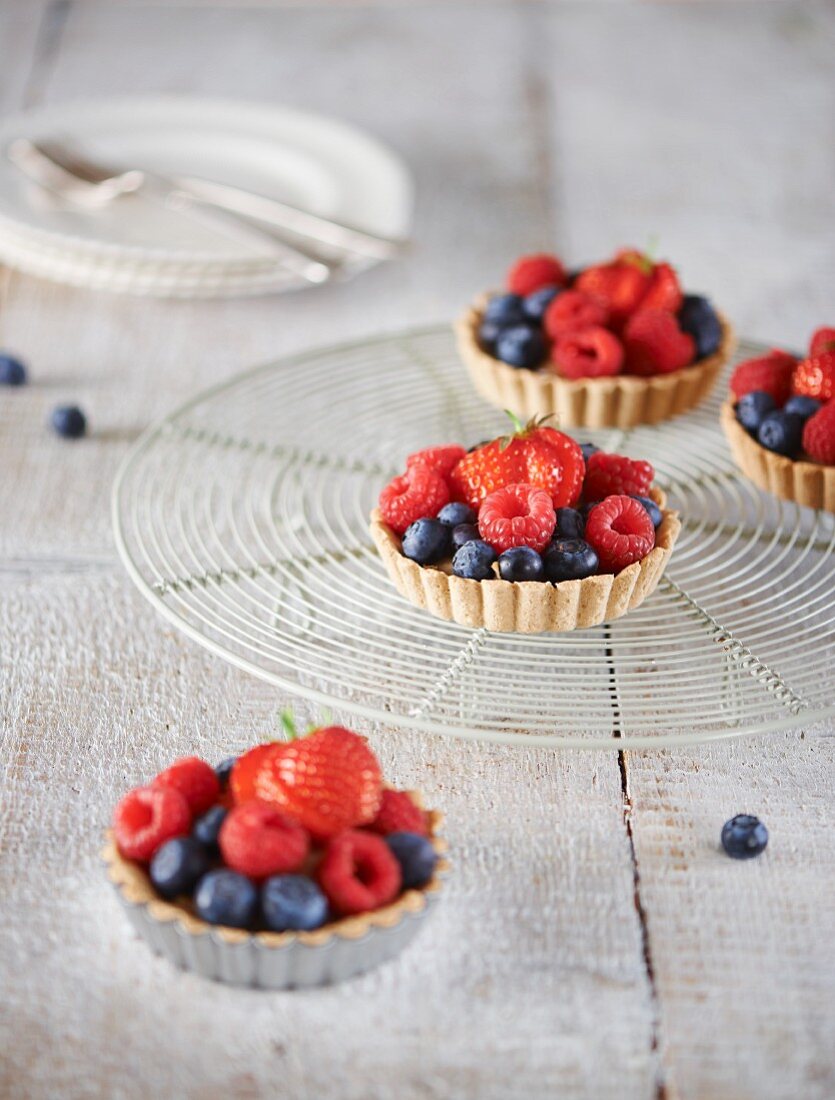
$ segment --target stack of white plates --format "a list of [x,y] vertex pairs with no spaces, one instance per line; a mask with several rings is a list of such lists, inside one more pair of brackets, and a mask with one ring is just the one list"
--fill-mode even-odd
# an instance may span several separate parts
[[[408,237],[413,199],[410,175],[401,160],[371,137],[336,120],[285,108],[220,101],[162,97],[40,109],[6,121],[0,129],[0,261],[44,278],[92,288],[165,297],[218,297],[283,291],[309,285],[276,259],[274,248],[254,246],[251,236],[225,232],[215,220],[193,211],[175,210],[141,190],[92,211],[76,206],[28,181],[4,154],[10,143],[20,136],[35,141],[58,140],[90,160],[172,176],[185,175],[236,186],[389,239]],[[356,255],[340,265],[340,278],[353,275],[378,261]]]

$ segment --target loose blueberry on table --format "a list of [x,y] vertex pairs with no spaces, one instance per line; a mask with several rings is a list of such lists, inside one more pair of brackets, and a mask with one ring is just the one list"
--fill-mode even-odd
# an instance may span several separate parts
[[15,387],[26,385],[27,377],[27,371],[24,363],[17,357],[5,352],[0,352],[0,385]]
[[766,848],[768,841],[768,831],[765,825],[755,816],[747,814],[739,814],[725,823],[722,830],[721,837],[722,847],[729,856],[736,859],[749,859],[757,856]]
[[435,874],[438,858],[430,833],[429,819],[410,794],[384,786],[379,763],[364,738],[342,727],[329,726],[290,740],[259,745],[237,758],[228,758],[215,768],[195,756],[178,760],[147,785],[128,792],[115,807],[112,829],[120,856],[145,868],[156,894],[211,924],[252,931],[313,931],[349,916],[378,909],[395,901],[404,891],[426,887]]
[[87,428],[87,422],[85,414],[76,406],[58,406],[52,411],[50,423],[53,429],[59,436],[70,439],[77,439],[85,435]]
[[766,450],[790,459],[807,461],[825,465],[835,465],[835,328],[824,327],[817,330],[812,336],[807,357],[799,360],[784,350],[776,349],[738,364],[730,380],[730,389],[735,400],[734,413],[739,425]]
[[487,299],[477,329],[477,341],[485,352],[514,368],[532,370],[547,369],[566,379],[598,378],[626,374],[644,377],[668,374],[710,357],[719,350],[723,338],[722,323],[706,297],[683,293],[674,267],[634,249],[621,249],[611,260],[569,273],[559,258],[546,252],[518,258],[508,273],[506,290]]
[[578,445],[571,437],[536,419],[524,425],[510,413],[512,433],[467,450],[456,444],[432,447],[408,456],[405,473],[394,478],[380,493],[379,510],[384,523],[401,538],[401,553],[421,566],[433,566],[468,580],[559,583],[621,570],[646,556],[654,548],[663,513],[650,495],[655,470],[648,462],[602,452],[591,444]]

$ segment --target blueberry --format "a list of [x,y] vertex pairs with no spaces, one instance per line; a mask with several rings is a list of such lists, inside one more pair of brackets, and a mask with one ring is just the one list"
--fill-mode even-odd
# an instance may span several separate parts
[[181,837],[167,841],[159,848],[151,861],[149,871],[151,880],[158,893],[167,898],[172,898],[182,894],[190,894],[198,881],[208,871],[209,863],[208,856],[202,844],[193,837]]
[[502,579],[515,582],[528,581],[539,581],[544,579],[544,574],[542,558],[536,551],[529,547],[512,547],[501,554],[498,561],[500,575]]
[[600,452],[600,448],[590,442],[581,443],[581,448],[585,462],[587,463],[592,454]]
[[500,334],[503,330],[504,326],[498,322],[490,320],[483,320],[480,325],[478,331],[478,341],[482,349],[492,355],[495,353],[496,342]]
[[218,834],[228,812],[225,807],[217,805],[207,811],[195,821],[192,827],[192,836],[215,856],[218,850]]
[[228,785],[230,774],[237,760],[237,757],[228,757],[221,761],[215,768],[215,772],[222,789],[226,789]]
[[15,386],[21,386],[25,384],[27,379],[27,373],[26,368],[22,361],[7,353],[0,353],[0,385]]
[[766,827],[756,816],[745,814],[740,814],[727,821],[722,828],[721,839],[722,846],[727,854],[733,858],[740,859],[748,859],[757,856],[766,848],[768,841],[768,831]]
[[386,836],[386,842],[400,864],[403,890],[423,887],[432,878],[437,862],[437,856],[431,843],[426,837],[411,832],[396,832]]
[[582,539],[584,534],[585,522],[583,515],[577,509],[566,507],[556,509],[556,520],[555,539]]
[[207,872],[198,883],[194,896],[194,903],[198,916],[209,923],[238,928],[248,928],[253,925],[258,907],[258,892],[254,884],[245,876],[226,869]]
[[777,408],[772,395],[762,391],[752,391],[739,399],[735,407],[736,418],[749,434],[756,436],[763,419]]
[[800,452],[804,422],[800,416],[779,410],[769,414],[762,420],[757,435],[758,441],[768,450],[790,458]]
[[582,579],[595,574],[599,565],[598,555],[592,547],[582,539],[563,539],[552,542],[545,553],[543,562],[546,579],[554,583],[576,579]]
[[475,524],[477,517],[476,512],[466,504],[462,503],[453,502],[444,506],[438,514],[437,519],[448,526],[453,527],[463,524]]
[[407,529],[402,540],[402,550],[405,556],[422,565],[437,563],[449,554],[451,542],[450,528],[438,519],[424,518],[415,521]]
[[696,357],[701,359],[716,352],[721,344],[722,334],[721,324],[715,311],[709,300],[701,296],[687,295],[677,317],[681,328],[692,336],[696,345]]
[[493,322],[502,327],[519,324],[526,320],[522,297],[509,293],[495,296],[489,300],[483,314],[483,320]]
[[318,928],[326,922],[328,917],[328,905],[326,897],[313,880],[302,875],[284,874],[271,877],[264,882],[261,892],[261,910],[264,922],[271,931],[280,932],[290,930],[312,930]]
[[51,424],[55,432],[62,437],[73,439],[82,437],[86,431],[87,424],[85,414],[77,406],[59,406],[54,409],[51,415]]
[[496,554],[492,547],[484,541],[477,538],[467,542],[457,550],[453,558],[452,565],[454,574],[461,577],[480,581],[490,579],[495,576],[492,566],[496,559]]
[[553,286],[547,286],[539,289],[526,296],[523,300],[522,306],[525,316],[532,321],[541,323],[548,306],[561,291],[561,287]]
[[635,494],[630,494],[631,497],[641,503],[647,512],[656,530],[660,525],[663,518],[661,510],[657,504],[651,498],[642,496]]
[[784,412],[800,416],[805,420],[809,419],[812,416],[822,407],[822,402],[814,398],[803,395],[797,395],[789,398],[783,408]]
[[503,330],[496,343],[496,355],[502,361],[516,368],[532,369],[539,366],[544,360],[546,353],[546,345],[545,338],[539,330],[528,325],[516,325]]
[[479,539],[480,537],[477,525],[465,523],[457,525],[452,531],[452,541],[453,551],[457,550],[468,542]]

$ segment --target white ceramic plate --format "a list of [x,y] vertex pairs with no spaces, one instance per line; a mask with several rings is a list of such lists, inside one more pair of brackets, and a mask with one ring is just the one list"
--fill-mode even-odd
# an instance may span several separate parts
[[[6,121],[0,128],[0,151],[16,136],[65,139],[87,156],[125,167],[143,167],[166,174],[190,174],[240,186],[386,236],[408,236],[412,205],[412,180],[402,161],[373,138],[337,120],[282,107],[175,97],[157,97],[42,108]],[[197,265],[212,265],[244,274],[251,270],[261,284],[267,276],[278,279],[246,246],[188,214],[172,211],[141,194],[123,198],[101,211],[86,212],[55,200],[27,182],[12,164],[0,156],[0,255],[6,239],[13,242],[14,262],[29,245],[36,252],[39,269],[52,254],[77,263],[82,270],[93,263],[163,265],[167,279],[178,265],[189,265],[191,281]],[[282,274],[278,283],[299,285]]]

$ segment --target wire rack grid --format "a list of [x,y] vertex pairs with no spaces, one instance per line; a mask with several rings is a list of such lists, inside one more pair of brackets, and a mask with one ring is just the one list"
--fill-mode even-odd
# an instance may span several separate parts
[[[660,747],[806,726],[835,714],[831,671],[835,649],[835,517],[781,502],[760,491],[736,473],[718,423],[719,393],[690,415],[651,428],[575,434],[610,449],[649,459],[684,526],[662,584],[643,606],[612,624],[569,634],[503,635],[443,622],[408,604],[392,589],[370,539],[366,524],[382,483],[402,468],[406,454],[433,442],[478,442],[502,432],[504,417],[473,394],[446,328],[431,328],[315,351],[256,369],[199,395],[146,431],[125,459],[114,486],[113,516],[118,549],[135,583],[164,616],[206,647],[240,667],[313,702],[393,726],[521,745],[584,748]],[[760,347],[743,341],[738,356],[756,355]]]

